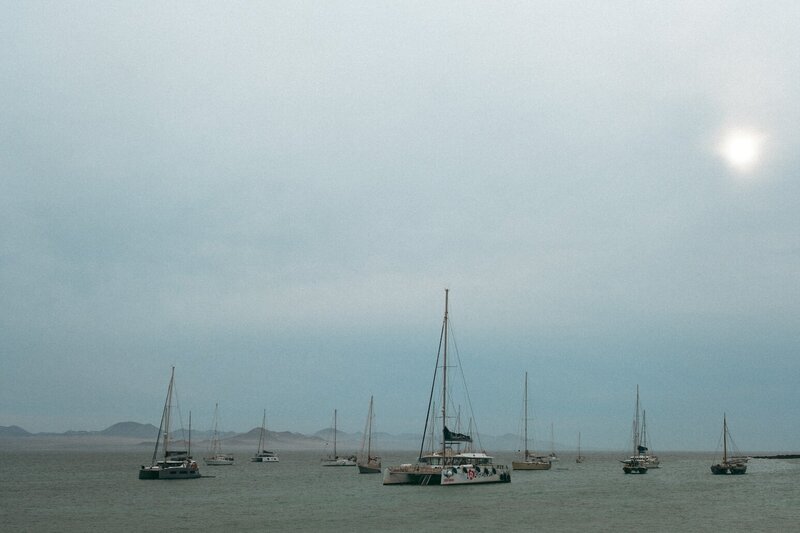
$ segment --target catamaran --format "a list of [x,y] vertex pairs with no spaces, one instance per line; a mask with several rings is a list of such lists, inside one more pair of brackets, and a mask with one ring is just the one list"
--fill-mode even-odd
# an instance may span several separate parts
[[[383,485],[409,484],[414,485],[459,485],[510,482],[511,476],[507,465],[494,464],[494,458],[483,451],[473,451],[470,447],[473,441],[472,436],[448,429],[447,405],[450,400],[448,393],[448,339],[449,329],[448,316],[449,290],[446,289],[444,318],[440,336],[439,348],[429,400],[423,437],[417,462],[388,467],[384,470]],[[429,423],[433,424],[431,417],[434,392],[441,355],[442,362],[441,396],[442,400],[441,411],[442,430],[441,448],[423,453]]]
[[[174,444],[171,439],[170,424],[174,386],[174,366],[172,370],[158,434],[150,465],[146,466],[142,465],[139,471],[139,479],[189,479],[201,477],[197,462],[192,459],[190,452],[190,444],[183,450],[173,449]],[[189,430],[191,433],[191,416],[190,414]]]
[[265,449],[266,443],[266,410],[264,410],[257,449],[255,456],[251,457],[251,462],[258,462],[262,463],[271,462],[279,462],[279,457],[275,452]]
[[649,469],[658,468],[660,463],[658,457],[654,455],[650,455],[647,443],[646,430],[646,425],[640,408],[639,389],[637,384],[635,411],[632,429],[632,436],[633,454],[628,459],[622,460],[624,473],[629,474],[645,474]]

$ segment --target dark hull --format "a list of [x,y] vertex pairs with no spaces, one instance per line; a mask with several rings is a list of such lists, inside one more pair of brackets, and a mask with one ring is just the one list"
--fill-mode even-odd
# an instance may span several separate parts
[[627,465],[623,467],[624,474],[647,474],[648,468],[644,466],[633,466]]
[[746,465],[715,464],[711,466],[712,474],[719,475],[742,475],[746,473]]

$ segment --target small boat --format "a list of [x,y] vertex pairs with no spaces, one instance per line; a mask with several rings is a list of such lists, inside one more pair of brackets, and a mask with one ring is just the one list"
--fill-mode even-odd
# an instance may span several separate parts
[[578,436],[577,452],[576,459],[576,463],[580,463],[584,462],[585,458],[581,455],[581,435],[579,431]]
[[223,453],[221,449],[221,442],[219,437],[218,426],[219,415],[217,402],[215,405],[213,429],[213,434],[210,446],[210,455],[204,458],[205,465],[213,466],[234,465],[234,455]]
[[637,384],[636,393],[635,411],[632,429],[632,436],[633,454],[628,459],[620,461],[623,463],[623,470],[626,474],[631,473],[642,474],[653,468],[659,468],[659,460],[657,456],[649,454],[649,450],[647,445],[646,426],[640,405],[639,388]]
[[[448,370],[448,334],[449,330],[448,313],[449,290],[445,289],[445,309],[436,364],[420,450],[417,462],[388,467],[384,470],[383,485],[409,484],[414,485],[442,485],[446,486],[474,484],[507,483],[511,481],[511,475],[507,466],[494,463],[494,458],[483,451],[474,451],[469,448],[473,441],[472,436],[448,429],[447,406],[449,401],[447,376]],[[441,385],[442,401],[441,410],[442,430],[441,448],[423,453],[429,424],[434,424],[431,418],[434,413],[432,408],[438,368],[442,371]],[[439,364],[441,355],[442,361],[441,368]]]
[[279,457],[275,452],[265,449],[266,443],[266,410],[264,410],[257,451],[255,456],[251,457],[251,462],[267,463],[268,462],[279,462]]
[[377,473],[381,473],[381,461],[379,456],[372,455],[372,428],[374,416],[373,413],[373,398],[371,395],[369,406],[368,415],[360,452],[358,456],[357,464],[360,474]]
[[322,460],[320,465],[329,467],[336,466],[356,466],[356,462],[357,458],[353,455],[340,457],[337,453],[337,435],[338,431],[337,426],[337,411],[335,408],[334,413],[333,440],[333,455],[330,455]]
[[[191,479],[201,477],[197,462],[192,459],[190,452],[191,437],[190,435],[186,450],[174,449],[170,429],[170,422],[174,389],[174,366],[172,370],[158,434],[150,465],[146,466],[142,465],[139,471],[139,479]],[[190,414],[189,431],[191,435],[191,419]]]
[[727,426],[726,416],[724,414],[723,421],[723,454],[722,461],[710,467],[713,474],[718,475],[741,475],[746,473],[748,458],[739,456],[733,457],[728,457],[728,447],[727,442],[730,436]]
[[528,448],[528,374],[526,371],[525,376],[524,397],[523,401],[524,407],[524,453],[521,461],[512,461],[512,470],[551,470],[552,463],[545,457],[537,455]]

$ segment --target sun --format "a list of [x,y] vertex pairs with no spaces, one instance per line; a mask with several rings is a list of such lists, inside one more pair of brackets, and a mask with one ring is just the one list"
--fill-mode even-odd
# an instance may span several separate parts
[[756,166],[760,160],[762,155],[764,142],[764,135],[754,130],[742,129],[732,129],[725,133],[719,145],[719,152],[730,168],[738,172],[745,173],[751,172]]

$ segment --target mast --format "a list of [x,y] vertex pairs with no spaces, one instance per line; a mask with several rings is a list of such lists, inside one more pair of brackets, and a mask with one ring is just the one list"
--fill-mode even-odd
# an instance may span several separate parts
[[526,370],[525,375],[524,398],[524,433],[525,431],[524,440],[524,460],[527,460],[529,452],[528,451],[528,373]]
[[638,455],[639,435],[639,415],[640,411],[639,402],[639,388],[638,383],[636,389],[636,394],[635,415],[633,425],[633,454],[634,456]]
[[723,423],[723,463],[727,463],[727,431],[726,414],[724,414]]
[[191,457],[191,411],[189,411],[189,426],[188,430],[189,434],[188,440],[187,451],[187,457]]
[[334,413],[334,458],[338,458],[336,446],[337,432],[337,411],[335,408]]
[[[447,337],[448,333],[448,316],[449,294],[449,289],[445,289],[445,309],[443,323],[444,340],[443,349],[443,379],[442,396],[443,398],[442,405],[443,432],[446,425],[447,384],[447,353],[448,341]],[[442,452],[442,465],[444,466],[445,462],[447,442],[446,441],[446,435],[443,433]]]
[[169,433],[170,423],[171,405],[174,381],[174,372],[175,368],[173,365],[171,372],[171,377],[168,388],[167,398],[165,404],[163,422],[164,420],[164,432],[163,445],[164,459],[166,462],[168,453]]
[[263,451],[264,443],[265,423],[266,413],[266,409],[264,409],[263,413],[261,431],[260,429],[260,434],[258,447],[257,454],[261,453]]
[[368,435],[367,458],[367,462],[369,463],[371,456],[371,440],[372,428],[373,406],[373,396],[371,396],[369,408],[368,421]]

